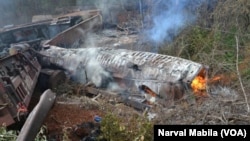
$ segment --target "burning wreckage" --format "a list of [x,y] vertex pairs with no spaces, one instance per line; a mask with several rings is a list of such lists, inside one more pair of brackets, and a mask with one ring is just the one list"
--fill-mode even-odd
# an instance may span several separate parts
[[[65,69],[76,80],[83,83],[92,82],[98,87],[102,87],[121,92],[121,94],[128,94],[128,99],[130,93],[144,92],[147,103],[153,104],[156,99],[163,100],[163,105],[176,99],[180,99],[183,95],[185,89],[192,85],[193,80],[201,77],[205,79],[207,70],[203,65],[187,60],[175,57],[148,52],[134,51],[125,49],[103,48],[89,48],[67,49],[51,45],[46,49],[40,52],[46,57],[42,57],[42,61],[45,64],[59,67]],[[201,86],[200,90],[205,90]]]
[[[29,113],[28,107],[35,87],[38,82],[38,76],[42,74],[48,77],[47,85],[53,86],[63,80],[65,77],[64,73],[68,74],[73,80],[86,84],[86,91],[96,95],[100,93],[107,94],[116,94],[120,99],[124,103],[139,109],[143,110],[156,102],[156,101],[166,106],[176,99],[180,99],[184,94],[186,89],[193,89],[195,94],[206,90],[205,83],[199,83],[206,80],[207,68],[201,64],[180,58],[148,52],[136,51],[124,49],[100,47],[86,48],[65,48],[73,45],[76,42],[84,38],[84,33],[95,30],[100,29],[102,25],[102,17],[97,9],[92,11],[85,11],[71,14],[54,19],[42,21],[22,26],[10,27],[2,30],[0,34],[1,51],[0,70],[1,79],[0,80],[0,124],[11,125],[19,121],[20,117],[26,117]],[[45,117],[55,100],[56,94],[49,89],[42,94],[39,102],[29,115],[27,124],[25,123],[19,136],[20,140],[32,139],[38,131]],[[87,84],[94,83],[94,87]]]

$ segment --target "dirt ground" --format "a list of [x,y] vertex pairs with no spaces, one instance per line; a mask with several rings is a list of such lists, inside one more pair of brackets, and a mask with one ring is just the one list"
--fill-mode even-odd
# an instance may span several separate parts
[[102,116],[102,111],[93,109],[86,109],[82,107],[77,104],[65,104],[56,103],[52,109],[49,113],[49,114],[45,121],[45,126],[47,127],[48,133],[48,139],[52,139],[63,140],[63,136],[66,136],[63,134],[67,134],[68,138],[72,140],[81,140],[80,135],[77,135],[74,131],[75,128],[82,123],[87,122],[93,122],[94,118],[94,116]]
[[95,117],[104,117],[106,113],[110,112],[116,115],[121,115],[125,118],[135,114],[139,115],[142,114],[142,111],[138,111],[132,108],[121,103],[113,103],[113,100],[101,97],[94,100],[93,97],[86,96],[86,93],[78,91],[81,86],[84,86],[80,84],[65,83],[57,88],[56,92],[61,94],[57,96],[55,103],[45,119],[44,124],[47,129],[46,131],[48,140],[52,140],[61,141],[63,140],[78,141],[80,140],[89,132],[79,128],[86,123],[96,123]]
[[86,93],[79,91],[79,88],[84,85],[74,85],[66,83],[56,90],[58,94],[55,104],[49,113],[44,123],[47,128],[48,139],[58,141],[65,140],[80,141],[87,132],[79,129],[80,125],[89,122],[95,122],[94,120],[95,116],[104,117],[107,112],[118,115],[126,120],[134,114],[148,118],[154,124],[196,124],[200,125],[229,124],[250,124],[250,116],[247,111],[244,97],[229,88],[220,86],[215,86],[210,88],[209,96],[205,97],[196,97],[188,92],[184,96],[181,100],[175,101],[173,105],[168,107],[164,107],[159,104],[152,105],[152,106],[147,112],[143,111],[139,111],[122,103],[113,103],[110,97],[108,99],[104,97],[95,98],[86,96]]

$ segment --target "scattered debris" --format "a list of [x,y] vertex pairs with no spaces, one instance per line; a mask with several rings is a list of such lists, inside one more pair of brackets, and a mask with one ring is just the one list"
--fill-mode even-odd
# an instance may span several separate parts
[[0,91],[1,95],[0,96],[1,113],[0,120],[0,124],[4,123],[7,127],[19,120],[19,122],[21,117],[25,117],[28,113],[27,109],[30,103],[31,97],[34,91],[41,69],[41,67],[37,59],[33,50],[29,49],[23,52],[9,56],[5,58],[0,60],[1,65],[0,70],[0,87],[1,85]]
[[[243,124],[248,123],[249,115],[236,115],[241,111],[245,111],[244,103],[239,102],[238,94],[229,88],[217,86],[208,87],[214,80],[207,79],[208,67],[192,61],[176,57],[143,51],[137,51],[126,48],[124,44],[130,42],[134,44],[139,38],[135,35],[138,31],[124,24],[118,24],[114,33],[111,29],[100,32],[103,22],[100,10],[86,10],[73,13],[46,20],[34,22],[30,24],[17,26],[8,26],[1,30],[0,35],[0,64],[0,123],[9,126],[29,117],[18,136],[18,140],[32,140],[43,122],[47,127],[49,140],[61,140],[68,137],[74,140],[95,140],[101,133],[101,124],[108,112],[118,115],[119,122],[125,119],[133,121],[132,125],[125,124],[115,125],[119,131],[123,131],[138,122],[147,128],[152,127],[130,117],[135,115],[151,123],[162,124],[232,124],[238,123]],[[39,87],[46,93],[42,95],[42,101],[46,94],[49,87],[55,94],[48,100],[48,104],[38,103],[34,108],[30,108],[35,91],[35,86]],[[111,47],[98,42],[98,47],[87,48],[80,45],[94,42],[88,35],[93,35],[97,32],[108,38],[102,39],[98,36],[97,40],[104,40],[111,43]],[[135,137],[145,139],[146,134]],[[113,125],[113,120],[107,124]],[[47,108],[41,110],[37,107]]]

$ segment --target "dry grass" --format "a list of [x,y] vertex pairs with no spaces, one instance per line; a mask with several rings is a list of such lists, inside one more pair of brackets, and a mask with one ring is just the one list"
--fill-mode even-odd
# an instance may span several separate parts
[[[209,124],[211,125],[220,124],[218,125],[225,124],[250,124],[250,115],[248,114],[246,104],[244,98],[238,96],[238,94],[231,94],[232,90],[228,88],[224,87],[218,88],[215,89],[217,94],[214,94],[207,98],[202,98],[194,100],[194,97],[190,96],[185,98],[181,101],[177,102],[173,108],[163,109],[158,109],[158,116],[155,120],[156,123],[161,124],[190,124],[205,125]],[[166,113],[163,115],[159,113]]]
[[[196,25],[186,28],[182,33],[178,35],[172,43],[161,46],[160,53],[186,58],[209,66],[209,79],[219,75],[221,78],[220,82],[207,87],[211,97],[203,99],[198,102],[190,95],[186,98],[176,103],[174,107],[169,109],[159,109],[158,113],[166,113],[155,121],[158,123],[165,124],[249,124],[249,119],[250,119],[248,111],[250,83],[249,54],[250,56],[249,47],[250,43],[249,39],[250,19],[250,0],[240,0],[236,1],[232,0],[225,0],[223,1],[219,1],[212,11],[208,9],[208,5],[204,4],[198,13],[199,17]],[[238,41],[234,40],[236,35],[238,37]]]

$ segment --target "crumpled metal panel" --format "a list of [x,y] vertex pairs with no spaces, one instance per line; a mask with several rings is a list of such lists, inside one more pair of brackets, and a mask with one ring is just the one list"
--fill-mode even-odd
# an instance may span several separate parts
[[[21,52],[14,54],[0,60],[0,116],[0,125],[4,124],[8,126],[16,122],[19,117],[24,116],[28,111],[28,107],[33,93],[38,80],[39,75],[41,70],[41,66],[38,61],[34,50],[30,49],[26,49]],[[17,49],[23,45],[20,44],[12,47]]]
[[42,62],[48,62],[54,65],[59,66],[67,70],[73,74],[77,71],[86,71],[86,73],[93,73],[88,71],[88,66],[91,66],[92,61],[98,62],[105,70],[111,74],[113,78],[119,79],[123,81],[127,85],[128,89],[137,89],[141,85],[145,85],[155,92],[159,94],[169,83],[177,83],[181,81],[185,83],[190,84],[192,81],[204,67],[203,65],[192,61],[176,57],[147,52],[135,51],[123,49],[103,48],[90,48],[68,49],[57,47],[52,45],[50,48],[41,52],[43,54],[50,57],[44,57]]
[[[92,16],[88,18],[79,23],[58,34],[47,43],[47,44],[54,45],[62,45],[66,46],[71,45],[78,41],[80,39],[84,38],[84,36],[87,32],[91,30],[95,30],[101,27],[102,23],[102,16],[96,12],[90,15],[88,16]],[[91,15],[93,14],[97,14],[95,15]]]

